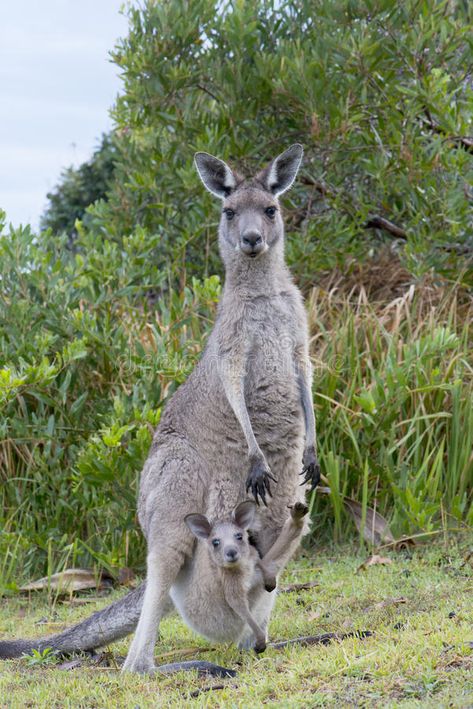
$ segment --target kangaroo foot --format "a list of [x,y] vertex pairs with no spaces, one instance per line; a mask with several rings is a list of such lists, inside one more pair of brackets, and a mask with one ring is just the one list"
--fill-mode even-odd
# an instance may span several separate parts
[[256,654],[260,654],[264,652],[265,651],[267,646],[265,638],[264,637],[258,640],[257,640],[254,646],[254,650]]
[[145,675],[154,675],[156,671],[156,667],[153,661],[143,657],[139,657],[132,659],[127,659],[124,664],[122,668],[122,673],[135,673]]

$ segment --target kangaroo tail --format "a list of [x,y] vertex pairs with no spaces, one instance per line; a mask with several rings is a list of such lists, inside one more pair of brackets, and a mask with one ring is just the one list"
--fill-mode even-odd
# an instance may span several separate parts
[[66,654],[76,651],[85,651],[97,648],[119,639],[133,632],[138,622],[144,596],[145,582],[138,587],[104,609],[93,613],[90,617],[66,630],[60,633],[34,640],[0,640],[0,659],[13,658],[29,653],[33,650],[41,651],[47,648]]

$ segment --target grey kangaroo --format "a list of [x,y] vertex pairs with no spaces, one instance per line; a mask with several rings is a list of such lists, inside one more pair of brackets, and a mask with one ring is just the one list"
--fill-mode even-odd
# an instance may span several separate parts
[[[187,514],[225,508],[231,511],[250,489],[256,501],[261,503],[261,528],[254,534],[258,550],[263,558],[276,541],[289,516],[288,506],[304,500],[305,490],[318,484],[320,472],[317,460],[307,322],[301,294],[293,282],[284,259],[284,229],[278,197],[293,184],[304,152],[297,143],[280,155],[252,179],[244,179],[221,160],[202,152],[195,155],[196,167],[206,188],[223,202],[219,231],[219,247],[227,275],[215,325],[199,364],[166,405],[141,476],[138,515],[147,543],[147,575],[145,583],[108,607],[62,633],[37,640],[0,641],[0,657],[15,657],[34,648],[50,647],[63,652],[94,649],[136,631],[124,667],[125,671],[148,672],[154,671],[154,649],[160,620],[169,608],[183,569],[195,558],[196,540],[184,521]],[[264,592],[258,608],[258,624],[267,628],[275,594]],[[251,633],[239,643],[250,648],[256,644],[256,637]]]
[[276,587],[276,577],[289,559],[303,532],[304,518],[309,509],[299,502],[291,508],[291,513],[271,549],[261,558],[248,536],[248,529],[255,530],[255,503],[247,500],[238,504],[228,518],[220,516],[212,522],[204,515],[197,513],[187,515],[185,521],[191,532],[206,544],[198,544],[192,564],[185,565],[174,585],[171,594],[174,604],[188,625],[201,634],[214,640],[242,642],[249,629],[257,654],[266,650],[266,625],[259,625],[257,614],[261,607],[265,607],[265,591],[273,591]]

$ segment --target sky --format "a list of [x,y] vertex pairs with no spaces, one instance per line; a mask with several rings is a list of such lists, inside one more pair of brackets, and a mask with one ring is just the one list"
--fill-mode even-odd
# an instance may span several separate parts
[[16,225],[30,223],[36,229],[47,202],[46,195],[57,183],[62,169],[71,165],[78,165],[87,160],[98,145],[101,134],[112,127],[109,111],[121,87],[117,67],[110,62],[109,53],[117,39],[127,35],[127,20],[120,12],[123,0],[0,0],[0,208],[7,212],[7,221]]

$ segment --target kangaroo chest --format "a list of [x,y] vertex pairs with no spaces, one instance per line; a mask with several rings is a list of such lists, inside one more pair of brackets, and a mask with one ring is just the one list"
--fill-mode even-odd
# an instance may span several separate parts
[[[195,551],[193,558],[189,559],[181,571],[172,588],[170,594],[175,607],[186,624],[196,632],[214,642],[237,642],[244,630],[246,623],[234,611],[226,601],[222,581],[214,569],[209,568],[206,552],[199,544]],[[250,608],[263,592],[263,584],[261,574],[255,570],[255,577],[248,598]]]
[[304,325],[296,308],[285,298],[280,296],[260,304],[256,309],[249,326],[249,342],[248,357],[244,380],[245,396],[249,412],[258,428],[258,421],[266,429],[268,424],[272,429],[279,424],[283,424],[284,429],[289,425],[295,425],[302,416],[297,368],[295,354],[301,340],[301,331]]

